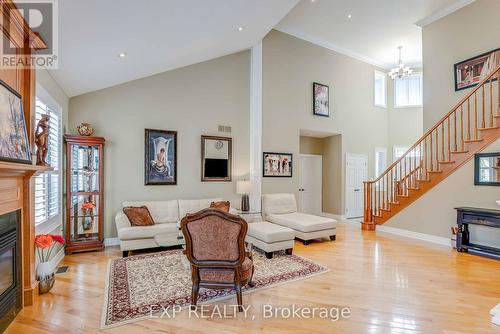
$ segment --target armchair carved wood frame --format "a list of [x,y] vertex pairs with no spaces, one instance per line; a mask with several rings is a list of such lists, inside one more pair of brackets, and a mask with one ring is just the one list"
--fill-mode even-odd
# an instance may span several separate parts
[[242,287],[247,284],[251,285],[254,269],[251,252],[247,252],[245,248],[245,237],[248,229],[246,221],[240,217],[215,209],[205,209],[194,214],[189,214],[181,220],[181,229],[186,241],[186,249],[185,253],[191,265],[192,275],[192,297],[191,308],[195,310],[200,287],[212,289],[224,289],[235,288],[239,310],[242,311]]

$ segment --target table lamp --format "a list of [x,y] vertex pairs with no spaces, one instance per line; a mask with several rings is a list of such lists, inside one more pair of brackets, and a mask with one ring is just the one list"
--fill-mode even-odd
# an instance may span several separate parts
[[239,180],[241,181],[237,181],[236,188],[236,193],[242,195],[241,208],[242,212],[248,212],[249,210],[249,197],[248,195],[251,191],[251,182],[248,180]]

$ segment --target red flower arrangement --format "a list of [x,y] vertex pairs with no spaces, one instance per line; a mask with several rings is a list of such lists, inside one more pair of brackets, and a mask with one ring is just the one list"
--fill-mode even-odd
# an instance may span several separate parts
[[[65,240],[62,236],[58,235],[46,234],[42,234],[40,235],[36,235],[34,243],[37,250],[38,255],[41,262],[45,262],[49,260],[52,251],[56,243],[63,245],[65,244]],[[48,251],[44,251],[47,249],[48,247]]]
[[84,202],[82,205],[82,209],[86,210],[91,209],[92,209],[96,206],[91,202]]

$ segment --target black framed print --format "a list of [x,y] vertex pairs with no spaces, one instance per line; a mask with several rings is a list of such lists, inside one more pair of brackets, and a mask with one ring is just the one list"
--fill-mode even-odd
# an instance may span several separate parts
[[[475,86],[488,76],[500,63],[500,48],[484,53],[458,63],[454,64],[455,91],[459,91],[465,89]],[[496,78],[493,79],[495,82]]]
[[492,153],[483,153],[475,154],[474,175],[474,184],[480,186],[500,186],[500,152],[496,152]]
[[164,130],[146,129],[145,132],[145,185],[177,185],[177,132]]
[[313,114],[319,116],[328,117],[330,116],[329,107],[329,86],[315,82],[313,82]]
[[263,177],[293,177],[293,155],[290,153],[283,153],[267,152],[263,152]]

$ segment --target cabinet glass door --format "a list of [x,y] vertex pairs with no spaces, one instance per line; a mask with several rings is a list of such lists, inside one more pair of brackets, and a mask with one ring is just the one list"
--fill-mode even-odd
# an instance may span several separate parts
[[99,146],[83,145],[77,145],[73,144],[70,149],[71,159],[70,173],[71,179],[71,188],[70,219],[70,236],[72,241],[78,241],[99,240],[99,215],[100,205],[99,200],[100,196],[99,181],[99,161],[100,157]]

